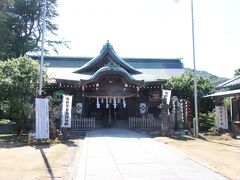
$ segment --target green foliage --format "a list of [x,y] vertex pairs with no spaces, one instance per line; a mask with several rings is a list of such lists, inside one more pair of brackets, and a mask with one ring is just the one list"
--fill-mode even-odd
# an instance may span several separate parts
[[[38,52],[40,49],[41,36],[42,32],[43,13],[44,5],[44,1],[36,0],[1,0],[0,7],[0,60],[5,60],[9,58],[16,58],[20,56],[20,55],[24,55],[28,52]],[[56,10],[57,4],[57,0],[47,0],[46,26],[46,31],[55,36],[58,29],[57,25],[53,23],[53,19],[58,15]],[[55,45],[64,43],[66,42],[60,41],[54,41],[49,39],[45,41],[49,47],[56,51]]]
[[210,112],[204,113],[199,113],[199,129],[203,131],[206,131],[210,129],[215,127],[215,120],[216,116],[214,111]]
[[[18,57],[20,58],[4,61],[0,61],[0,109],[3,113],[5,118],[15,121],[18,129],[22,129],[31,119],[31,115],[33,114],[34,110],[34,99],[37,95],[39,76],[39,63],[27,57]],[[47,82],[46,70],[43,73],[43,82],[45,86]]]
[[231,101],[230,98],[224,98],[223,103],[224,103],[224,107],[229,108],[230,108]]
[[[227,78],[219,77],[210,73],[209,73],[205,71],[201,71],[197,70],[196,73],[198,77],[201,77],[209,79],[213,84],[214,86],[215,87],[221,83],[222,83],[227,80],[228,80]],[[193,72],[193,69],[186,68],[184,69],[188,72],[190,72],[188,71]]]
[[[183,73],[182,75],[178,77],[174,77],[169,80],[165,86],[165,88],[170,89],[172,89],[172,94],[177,97],[181,99],[189,99],[191,103],[192,110],[192,114],[194,117],[194,77],[193,73],[188,71],[188,72]],[[208,98],[201,98],[204,96],[212,93],[214,89],[212,82],[209,79],[201,77],[198,77],[197,82],[198,97],[199,107],[199,111],[202,112],[206,112],[211,111],[214,107],[214,103],[212,99]]]
[[236,69],[234,72],[234,76],[236,76],[240,75],[240,68]]

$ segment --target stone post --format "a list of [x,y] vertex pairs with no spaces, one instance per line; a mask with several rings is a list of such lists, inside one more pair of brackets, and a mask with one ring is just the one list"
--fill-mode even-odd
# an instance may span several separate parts
[[161,104],[161,111],[162,123],[162,127],[161,125],[162,129],[162,136],[169,136],[169,116],[168,111],[169,105],[165,103],[167,102],[163,102],[163,104]]

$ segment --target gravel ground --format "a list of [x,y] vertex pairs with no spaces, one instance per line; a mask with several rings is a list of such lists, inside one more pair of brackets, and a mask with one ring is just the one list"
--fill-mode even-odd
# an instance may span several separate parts
[[[0,135],[0,155],[1,159],[0,164],[0,179],[3,180],[27,179],[25,180],[35,179],[39,180],[44,179],[71,179],[72,174],[76,173],[76,155],[80,153],[83,139],[71,139],[62,143],[47,145],[40,145],[36,146],[32,145],[26,145],[26,143],[17,142],[12,138],[7,139]],[[195,139],[189,136],[174,136],[170,138],[166,137],[154,137],[156,141],[161,141],[168,145],[181,151],[197,161],[220,173],[229,179],[240,179],[239,173],[240,171],[240,140],[233,139],[228,135],[217,136],[203,135],[201,139]]]
[[189,136],[174,136],[170,138],[166,137],[155,137],[156,141],[161,141],[169,145],[174,148],[176,148],[184,153],[188,155],[195,160],[216,171],[223,175],[229,179],[240,179],[240,174],[239,176],[240,168],[240,140],[232,139],[228,134],[220,135],[222,136],[205,135],[201,134],[201,139],[195,139]]
[[19,179],[30,180],[37,179],[35,180],[58,179],[64,179],[70,175],[74,170],[74,166],[73,168],[75,154],[80,150],[81,143],[83,139],[71,139],[67,141],[60,143],[55,144],[33,145],[26,145],[26,143],[16,142],[11,139],[7,140],[0,135],[0,155],[1,159],[0,164],[0,180],[12,180]]

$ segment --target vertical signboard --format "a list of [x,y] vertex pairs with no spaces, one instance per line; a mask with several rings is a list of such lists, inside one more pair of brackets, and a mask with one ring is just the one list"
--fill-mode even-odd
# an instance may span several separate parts
[[63,95],[62,108],[62,116],[61,120],[62,124],[61,122],[61,127],[70,128],[71,126],[71,117],[72,101],[72,96],[68,95]]
[[228,124],[227,109],[223,106],[215,106],[216,114],[216,121],[217,129],[228,129]]
[[48,103],[48,99],[37,98],[35,99],[36,111],[35,115],[36,121],[36,139],[49,139],[49,114]]
[[162,98],[165,99],[166,99],[166,102],[169,106],[170,102],[171,94],[171,90],[166,90],[162,89]]

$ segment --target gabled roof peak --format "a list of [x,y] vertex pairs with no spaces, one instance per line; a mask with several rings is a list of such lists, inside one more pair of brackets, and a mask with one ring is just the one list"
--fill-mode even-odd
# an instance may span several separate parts
[[106,50],[110,49],[115,53],[116,53],[114,49],[113,48],[113,47],[110,43],[108,39],[106,43],[107,44],[105,44],[100,52],[101,54]]
[[110,61],[110,62],[104,65],[104,67],[109,67],[111,69],[117,68],[121,66],[117,64],[112,61]]
[[129,74],[141,74],[141,72],[135,69],[127,63],[121,58],[117,55],[113,49],[112,45],[111,45],[108,40],[107,42],[103,47],[101,51],[100,55],[99,55],[91,60],[81,67],[80,68],[79,70],[75,71],[75,73],[92,74],[93,74],[99,69],[110,62],[111,64],[111,62],[115,64],[115,66],[117,65],[121,67],[126,70]]

